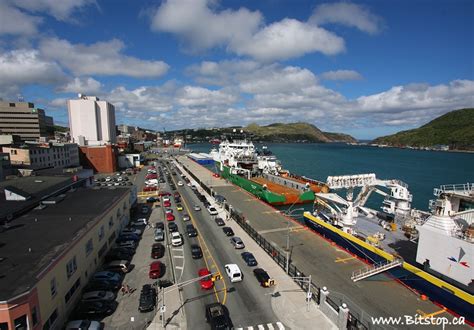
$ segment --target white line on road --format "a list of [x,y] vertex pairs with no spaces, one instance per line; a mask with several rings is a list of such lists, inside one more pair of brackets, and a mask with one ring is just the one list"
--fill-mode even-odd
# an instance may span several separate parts
[[184,256],[183,256],[182,256],[177,255],[172,257],[176,258],[184,258]]
[[277,325],[279,330],[284,330],[285,329],[284,325],[280,322],[276,322],[276,326]]
[[184,267],[180,266],[175,266],[176,269],[182,270]]
[[273,324],[272,323],[268,323],[267,326],[269,330],[274,330]]
[[259,326],[258,324],[258,329],[261,330],[265,330],[265,327],[264,326],[260,324]]
[[181,248],[182,249],[178,248],[172,248],[173,251],[178,251],[182,252],[185,251]]

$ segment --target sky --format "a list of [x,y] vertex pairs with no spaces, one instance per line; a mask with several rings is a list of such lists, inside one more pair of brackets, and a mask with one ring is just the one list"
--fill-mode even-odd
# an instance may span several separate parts
[[77,98],[78,93],[95,96],[115,104],[117,124],[127,124],[161,131],[185,128],[222,127],[236,125],[307,122],[325,131],[346,133],[360,139],[369,139],[420,126],[447,112],[465,107],[474,107],[474,0],[410,0],[334,1],[278,0],[239,1],[235,0],[170,0],[166,1],[86,0],[0,0],[0,98],[15,101],[21,98],[43,108],[59,125],[68,125],[67,100]]

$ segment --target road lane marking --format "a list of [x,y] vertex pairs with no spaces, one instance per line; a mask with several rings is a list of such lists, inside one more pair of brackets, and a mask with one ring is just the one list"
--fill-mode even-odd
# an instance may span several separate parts
[[339,263],[340,262],[345,264],[347,262],[345,261],[356,259],[356,257],[352,257],[342,258],[337,257],[335,261],[337,263]]
[[174,258],[184,258],[184,256],[175,255]]
[[264,326],[260,324],[259,326],[258,324],[258,329],[261,330],[265,330],[265,327]]
[[285,328],[281,322],[276,322],[277,325],[279,330],[284,330]]
[[[206,244],[202,237],[201,233],[192,213],[185,198],[183,196],[182,201],[183,203],[188,215],[190,216],[191,222],[194,226],[198,232],[198,242],[202,250],[207,251],[209,255],[212,260],[212,266],[214,266],[221,275],[222,281],[224,288],[223,293],[224,291],[224,296],[222,300],[222,304],[225,304],[227,293],[227,288],[225,280],[223,276],[224,274],[217,265],[217,264]],[[217,302],[221,302],[219,298],[218,292],[214,284],[213,288],[217,301]],[[208,269],[210,268],[208,261],[204,257],[204,261]],[[173,176],[172,178],[173,182],[176,184]],[[205,249],[202,249],[204,245]]]
[[183,270],[184,267],[180,266],[175,266],[176,269]]

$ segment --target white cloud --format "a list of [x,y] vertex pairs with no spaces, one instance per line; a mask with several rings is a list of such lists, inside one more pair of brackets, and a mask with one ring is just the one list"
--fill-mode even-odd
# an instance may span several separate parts
[[72,14],[79,9],[86,6],[93,4],[97,5],[95,0],[13,0],[12,4],[20,8],[33,12],[45,13],[54,17],[58,20],[65,21],[71,19]]
[[319,25],[323,25],[329,23],[336,23],[356,28],[364,32],[371,34],[377,34],[382,28],[382,19],[376,15],[372,13],[364,6],[346,2],[340,2],[336,3],[330,3],[322,4],[316,7],[309,21],[310,22]]
[[333,55],[344,51],[344,40],[332,33],[315,25],[287,18],[264,27],[262,15],[257,11],[252,12],[244,8],[237,10],[223,10],[219,11],[211,7],[215,2],[208,0],[169,0],[161,4],[152,16],[151,23],[151,30],[173,33],[183,40],[182,44],[191,51],[200,51],[218,46],[225,47],[227,51],[233,52],[239,55],[249,56],[262,61],[282,60],[302,56],[309,53],[318,52],[328,55]]
[[37,26],[41,23],[42,19],[38,17],[29,15],[12,6],[5,2],[0,0],[0,35],[6,34],[13,35],[32,35],[37,33]]
[[63,86],[59,87],[58,90],[62,92],[75,93],[81,93],[85,94],[90,93],[96,94],[100,92],[102,85],[100,82],[90,77],[86,78],[80,78],[76,77]]
[[170,0],[162,3],[152,17],[151,25],[152,31],[162,31],[176,34],[182,37],[184,41],[183,45],[193,51],[206,49],[216,46],[222,46],[227,44],[232,41],[246,39],[257,30],[262,21],[262,16],[258,11],[252,12],[244,8],[237,10],[224,10],[219,12],[211,10],[208,5],[210,1],[204,0]]
[[283,19],[264,28],[247,40],[233,42],[230,47],[239,55],[248,55],[256,59],[264,61],[283,60],[302,56],[309,53],[320,52],[326,55],[335,55],[345,50],[344,40],[336,35],[322,28],[292,19]]
[[66,76],[59,66],[55,63],[42,58],[38,51],[27,49],[18,49],[0,54],[0,89],[3,89],[2,95],[18,92],[21,86],[36,84],[45,85],[52,85],[62,83],[66,80]]
[[125,47],[124,43],[116,38],[109,41],[95,43],[90,45],[78,44],[72,44],[66,40],[54,38],[43,39],[40,44],[40,51],[47,57],[57,61],[77,75],[118,75],[129,76],[139,78],[149,78],[162,76],[166,73],[169,67],[164,61],[156,61],[144,60],[122,54]]
[[325,72],[320,75],[321,78],[327,80],[362,80],[363,78],[361,74],[353,70],[337,70],[333,71],[329,71]]
[[184,86],[177,94],[175,99],[177,103],[182,106],[189,107],[209,107],[225,105],[231,105],[237,101],[237,96],[229,92],[222,90],[210,90],[202,87],[192,86]]

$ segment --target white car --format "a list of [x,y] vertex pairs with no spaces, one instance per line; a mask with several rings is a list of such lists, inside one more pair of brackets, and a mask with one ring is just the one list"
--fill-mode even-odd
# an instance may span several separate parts
[[183,240],[180,233],[178,232],[172,232],[171,235],[171,242],[172,246],[179,246],[183,244]]
[[210,215],[218,215],[218,212],[216,208],[212,206],[209,206],[207,209]]
[[93,291],[85,293],[82,297],[82,301],[85,302],[110,302],[114,301],[116,297],[114,293],[110,291],[104,291],[100,290],[102,291]]
[[73,329],[78,330],[76,329],[91,330],[101,330],[102,326],[100,322],[96,321],[84,320],[74,320],[69,322],[68,322],[65,328],[66,330]]
[[182,181],[178,181],[177,185],[180,186],[184,186],[183,182]]

